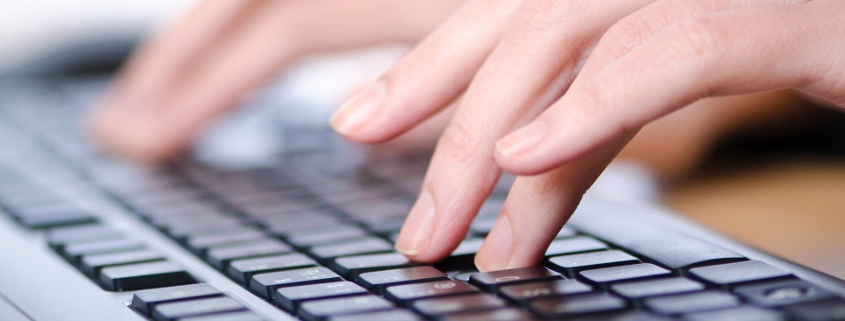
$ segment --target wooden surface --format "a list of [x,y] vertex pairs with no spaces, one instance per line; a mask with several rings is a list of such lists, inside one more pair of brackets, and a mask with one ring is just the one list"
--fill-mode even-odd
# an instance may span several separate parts
[[678,211],[729,236],[776,255],[811,267],[845,280],[845,159],[791,159],[753,166],[745,166],[741,169],[718,169],[708,168],[688,181],[668,189],[665,198],[667,204]]

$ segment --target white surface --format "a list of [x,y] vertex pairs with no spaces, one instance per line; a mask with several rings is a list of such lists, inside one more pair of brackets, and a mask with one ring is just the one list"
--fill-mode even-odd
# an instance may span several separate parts
[[139,34],[160,23],[178,14],[190,6],[195,0],[154,0],[132,1],[88,0],[0,0],[0,72],[13,68],[28,60],[66,45],[88,39],[108,38]]

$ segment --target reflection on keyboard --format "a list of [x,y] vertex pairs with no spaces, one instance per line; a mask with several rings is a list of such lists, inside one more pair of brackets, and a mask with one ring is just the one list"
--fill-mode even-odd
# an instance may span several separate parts
[[[452,256],[432,266],[411,262],[391,247],[418,188],[425,160],[409,159],[357,162],[360,156],[322,128],[290,129],[285,139],[293,142],[280,157],[279,167],[254,170],[222,171],[187,162],[160,169],[139,168],[96,155],[76,133],[78,110],[46,108],[8,109],[3,112],[81,172],[94,185],[138,217],[253,294],[304,320],[522,320],[545,319],[601,320],[822,320],[842,318],[845,302],[836,295],[769,264],[748,259],[722,247],[642,223],[595,219],[574,221],[562,229],[549,248],[542,266],[483,273],[475,271],[472,258],[491,228],[511,181],[505,176],[472,225],[469,234]],[[45,188],[8,169],[0,172],[0,205],[22,227],[45,231],[51,248],[107,291],[136,291],[130,307],[153,320],[262,320],[231,296],[196,278],[182,266],[136,239],[100,222],[96,216],[72,205]]]

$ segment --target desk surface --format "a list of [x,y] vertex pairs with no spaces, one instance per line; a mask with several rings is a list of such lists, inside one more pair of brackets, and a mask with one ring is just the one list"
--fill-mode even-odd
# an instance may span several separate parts
[[705,168],[704,172],[668,190],[665,196],[666,204],[686,215],[727,235],[773,254],[808,266],[845,280],[845,160],[791,159],[739,169],[721,169]]

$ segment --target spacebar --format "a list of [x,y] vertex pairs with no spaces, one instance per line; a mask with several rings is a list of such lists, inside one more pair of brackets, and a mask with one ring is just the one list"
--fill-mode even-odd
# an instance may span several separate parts
[[573,220],[568,225],[640,256],[671,269],[686,268],[700,264],[721,261],[732,261],[744,259],[741,255],[718,246],[690,237],[639,222],[623,218],[611,218],[586,215],[580,219]]

